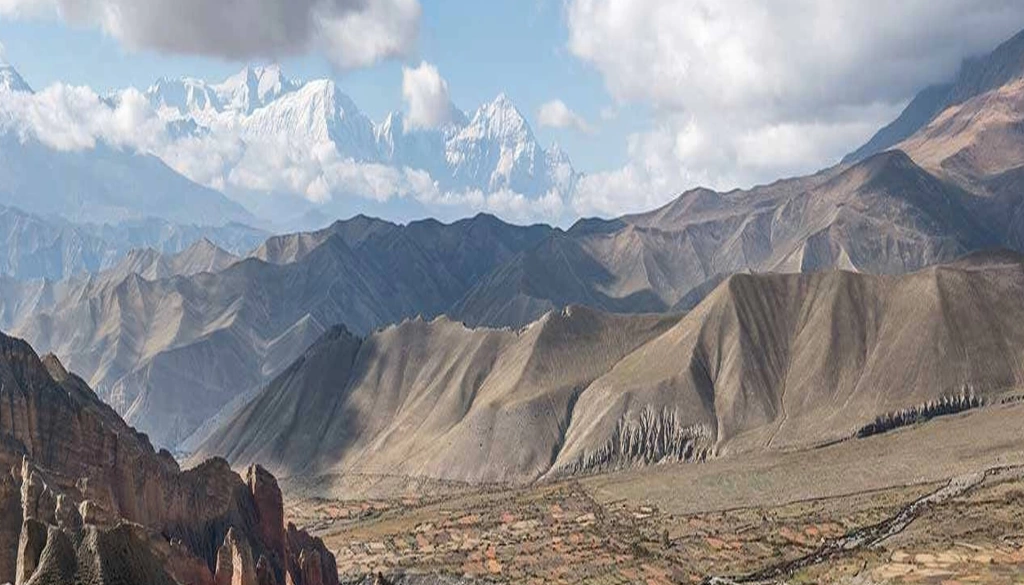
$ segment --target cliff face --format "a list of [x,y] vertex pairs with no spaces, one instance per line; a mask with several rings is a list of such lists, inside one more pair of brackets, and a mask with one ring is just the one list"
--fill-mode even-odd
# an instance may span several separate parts
[[0,583],[168,583],[262,585],[332,585],[338,582],[334,559],[320,541],[285,523],[281,492],[274,477],[260,467],[250,467],[242,478],[223,460],[213,459],[183,473],[168,452],[156,453],[146,437],[132,430],[78,378],[68,373],[54,357],[39,358],[27,343],[0,334],[0,469],[11,470],[0,475]]

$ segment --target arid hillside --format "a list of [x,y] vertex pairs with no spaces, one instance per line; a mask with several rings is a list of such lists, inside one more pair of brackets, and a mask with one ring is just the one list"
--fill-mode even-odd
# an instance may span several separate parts
[[615,316],[577,307],[551,314],[521,330],[472,329],[446,319],[407,322],[362,339],[340,328],[328,334],[204,444],[199,456],[222,455],[237,466],[259,461],[280,475],[310,477],[339,474],[416,477],[474,483],[515,483],[668,462],[699,461],[734,453],[807,447],[886,431],[917,420],[1010,400],[1024,387],[1024,333],[1014,326],[1024,315],[1024,260],[1013,253],[977,255],[905,276],[873,276],[844,272],[784,275],[739,275],[727,279],[693,311],[681,317]]

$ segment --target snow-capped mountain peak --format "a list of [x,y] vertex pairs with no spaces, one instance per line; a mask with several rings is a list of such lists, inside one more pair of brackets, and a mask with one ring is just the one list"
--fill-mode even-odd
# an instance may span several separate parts
[[297,89],[286,93],[255,111],[241,122],[249,138],[285,138],[316,144],[332,142],[341,155],[360,161],[376,161],[378,156],[373,123],[359,110],[355,103],[330,80],[323,79],[309,82]]
[[391,113],[376,129],[378,151],[385,162],[428,171],[443,188],[455,190],[478,190],[489,192],[507,189],[530,196],[541,196],[552,190],[562,191],[574,183],[576,175],[566,155],[560,150],[546,151],[538,142],[527,120],[509,97],[503,93],[476,110],[470,120],[453,105],[453,122],[439,129],[406,128],[404,115],[400,112]]
[[0,91],[34,93],[32,89],[24,80],[14,67],[6,63],[0,64]]
[[297,90],[300,85],[285,77],[280,67],[276,64],[265,66],[248,66],[240,72],[214,87],[226,108],[245,114],[250,114],[255,110],[268,104],[284,95]]
[[446,142],[446,154],[448,165],[456,185],[469,185],[493,191],[506,189],[531,195],[542,195],[553,189],[559,190],[572,183],[576,173],[560,152],[550,153],[540,146],[528,122],[506,93],[501,93],[492,101],[478,108],[469,123]]
[[476,112],[466,128],[465,134],[481,138],[499,139],[510,142],[523,142],[534,141],[533,132],[525,118],[512,101],[505,93],[501,93],[491,102],[480,107]]
[[191,112],[201,112],[206,110],[221,111],[220,99],[216,92],[203,81],[198,79],[184,77],[179,79],[161,78],[147,90],[146,95],[154,108],[170,108],[178,111],[183,114]]
[[[409,126],[407,113],[394,112],[375,125],[331,78],[298,83],[286,77],[279,66],[247,67],[218,84],[190,77],[158,79],[145,93],[163,122],[168,143],[143,147],[195,181],[246,197],[263,190],[333,199],[334,195],[390,196],[425,187],[459,195],[511,191],[528,198],[542,197],[554,191],[566,194],[577,176],[564,152],[555,147],[547,150],[539,144],[527,120],[509,96],[503,93],[468,114],[452,104],[449,120],[437,129]],[[29,90],[15,70],[0,67],[0,89]],[[107,104],[115,109],[117,93]],[[219,157],[205,163],[210,151]],[[192,165],[193,158],[205,164]]]
[[229,112],[248,116],[257,109],[266,106],[281,97],[298,90],[302,86],[284,76],[279,66],[270,65],[263,67],[248,66],[240,72],[217,84],[210,84],[203,80],[187,77],[172,79],[163,77],[147,90],[147,96],[154,107],[175,109],[182,114],[188,114]]

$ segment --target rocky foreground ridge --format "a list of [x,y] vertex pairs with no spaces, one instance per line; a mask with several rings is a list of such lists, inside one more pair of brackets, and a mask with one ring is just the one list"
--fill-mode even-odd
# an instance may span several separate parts
[[123,583],[217,585],[334,585],[338,583],[335,559],[319,540],[285,522],[281,492],[274,477],[259,466],[251,466],[242,478],[222,459],[213,459],[183,472],[167,451],[155,452],[147,437],[130,428],[77,377],[68,373],[52,355],[41,359],[26,342],[0,334],[0,469],[11,471],[0,474],[0,583],[31,584],[82,583]]

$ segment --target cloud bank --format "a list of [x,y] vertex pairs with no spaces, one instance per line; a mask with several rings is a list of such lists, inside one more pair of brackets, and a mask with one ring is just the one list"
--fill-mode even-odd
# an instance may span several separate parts
[[384,59],[406,55],[411,52],[417,39],[421,10],[418,0],[0,0],[0,15],[11,17],[58,17],[75,26],[97,27],[130,48],[240,60],[259,58],[276,58],[310,52],[321,52],[339,67],[364,67]]

